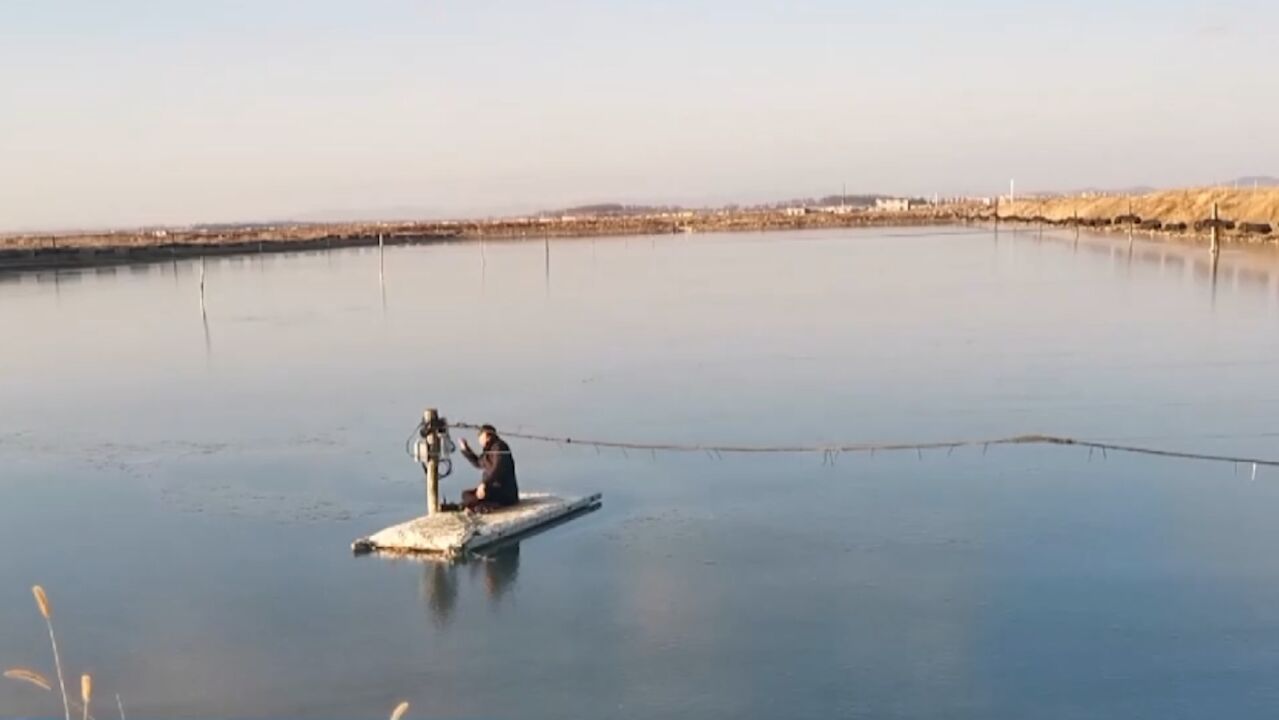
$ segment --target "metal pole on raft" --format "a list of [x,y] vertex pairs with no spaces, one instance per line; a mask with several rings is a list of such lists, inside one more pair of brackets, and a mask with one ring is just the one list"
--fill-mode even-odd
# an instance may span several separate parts
[[426,483],[427,515],[434,515],[440,513],[439,490],[439,463],[441,440],[438,430],[439,419],[437,409],[428,407],[423,414],[424,427],[428,453],[425,463]]

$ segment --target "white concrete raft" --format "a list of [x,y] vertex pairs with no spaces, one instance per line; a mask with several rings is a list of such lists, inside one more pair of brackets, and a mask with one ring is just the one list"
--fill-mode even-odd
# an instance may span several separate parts
[[368,537],[355,540],[351,549],[357,553],[384,551],[408,553],[426,553],[449,556],[460,555],[568,518],[577,513],[596,508],[602,503],[602,495],[598,493],[583,498],[563,498],[548,494],[522,492],[520,504],[481,514],[461,512],[447,512],[417,518],[382,530]]

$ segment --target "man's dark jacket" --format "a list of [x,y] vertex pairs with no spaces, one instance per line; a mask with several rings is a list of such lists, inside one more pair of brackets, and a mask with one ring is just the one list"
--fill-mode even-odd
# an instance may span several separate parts
[[515,505],[519,499],[519,492],[513,458],[508,445],[499,437],[491,437],[478,457],[469,447],[462,449],[462,454],[474,466],[482,471],[482,483],[485,489],[485,502],[501,505]]

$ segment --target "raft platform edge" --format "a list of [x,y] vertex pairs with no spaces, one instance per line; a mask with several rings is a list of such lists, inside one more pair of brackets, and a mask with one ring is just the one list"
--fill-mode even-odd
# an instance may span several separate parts
[[384,529],[367,537],[356,539],[351,546],[353,553],[360,555],[376,552],[393,554],[453,557],[483,549],[510,539],[570,520],[586,511],[597,509],[602,505],[602,493],[594,493],[583,497],[563,498],[547,494],[522,494],[520,504],[511,508],[482,514],[444,513],[433,516],[422,516]]

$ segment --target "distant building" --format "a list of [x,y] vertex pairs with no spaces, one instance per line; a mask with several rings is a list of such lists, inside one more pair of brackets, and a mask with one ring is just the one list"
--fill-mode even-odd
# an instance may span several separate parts
[[878,198],[875,205],[876,210],[886,212],[905,212],[911,209],[912,203],[910,199],[906,198]]
[[819,211],[823,213],[839,215],[844,215],[851,214],[853,210],[852,206],[840,204],[842,205],[828,205],[818,208]]
[[807,214],[807,209],[803,207],[787,207],[782,210],[785,216],[802,216]]

